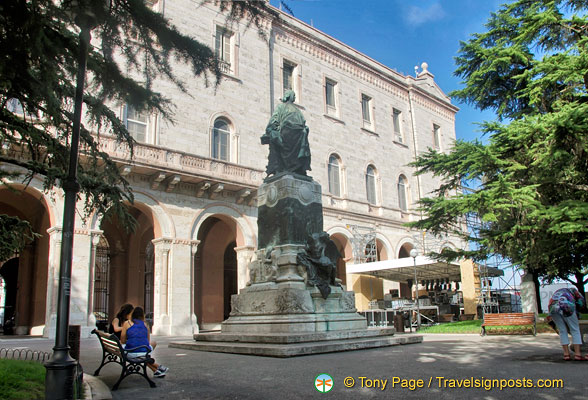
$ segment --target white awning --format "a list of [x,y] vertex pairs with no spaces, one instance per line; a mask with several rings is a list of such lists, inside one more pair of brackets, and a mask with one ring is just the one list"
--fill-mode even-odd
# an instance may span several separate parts
[[[350,274],[360,274],[374,276],[398,282],[405,282],[408,280],[414,280],[415,274],[415,262],[416,260],[417,279],[419,281],[425,280],[448,279],[451,281],[461,281],[461,272],[460,265],[456,263],[450,263],[438,261],[425,256],[417,256],[415,260],[411,257],[360,264],[346,264],[346,272]],[[488,267],[488,277],[503,276],[503,271],[497,268]]]

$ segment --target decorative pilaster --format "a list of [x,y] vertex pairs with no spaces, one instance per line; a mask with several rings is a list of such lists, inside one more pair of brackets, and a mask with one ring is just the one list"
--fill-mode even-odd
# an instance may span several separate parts
[[193,248],[197,247],[198,241],[194,241],[187,239],[173,239],[171,243],[171,248],[168,255],[167,296],[167,313],[169,321],[169,334],[174,335],[190,335],[194,333],[193,322],[192,324],[193,304],[191,290],[192,289],[193,271],[191,271],[193,263]]
[[165,335],[170,335],[170,323],[168,307],[169,301],[169,289],[168,285],[169,273],[169,258],[172,240],[168,238],[159,238],[153,240],[155,258],[154,267],[154,320],[153,333]]
[[88,324],[88,311],[90,299],[86,294],[88,293],[93,280],[89,275],[88,271],[93,267],[92,260],[92,235],[87,229],[75,229],[74,234],[73,249],[72,256],[71,287],[70,308],[70,325],[81,325],[81,337],[90,337],[90,331],[96,327]]
[[57,306],[57,292],[59,277],[59,258],[61,253],[62,237],[62,227],[52,227],[47,230],[49,237],[48,275],[47,284],[46,311],[45,324],[45,328],[43,332],[43,337],[55,338],[55,330]]
[[199,333],[199,330],[197,318],[195,310],[195,291],[196,287],[195,274],[195,259],[200,241],[196,240],[191,240],[190,251],[191,256],[189,266],[190,264],[190,308],[189,306],[190,313],[190,317],[191,331],[193,335]]
[[88,292],[87,325],[90,327],[94,327],[96,324],[96,319],[93,312],[94,306],[94,283],[96,259],[96,249],[100,241],[102,231],[95,231],[91,233],[91,243],[90,264],[88,274],[89,283],[88,288]]

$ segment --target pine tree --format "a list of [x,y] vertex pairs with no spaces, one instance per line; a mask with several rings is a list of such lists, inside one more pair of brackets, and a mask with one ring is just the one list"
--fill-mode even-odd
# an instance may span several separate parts
[[[462,42],[458,57],[456,75],[463,78],[465,86],[451,95],[482,110],[494,110],[498,119],[480,125],[489,143],[457,141],[448,155],[431,150],[419,157],[414,164],[420,173],[432,173],[443,178],[444,184],[431,196],[422,200],[420,207],[426,214],[426,218],[411,225],[437,233],[449,231],[473,242],[472,250],[446,252],[445,257],[465,256],[480,260],[492,255],[500,255],[548,280],[557,278],[570,280],[583,294],[588,260],[588,2],[573,0],[519,0],[502,6],[488,18],[487,32],[472,35],[468,42]],[[466,215],[478,218],[482,224],[476,232],[464,231],[463,222]]]
[[[200,76],[208,83],[218,85],[221,77],[218,61],[209,47],[180,32],[164,17],[143,0],[114,0],[108,1],[74,0],[12,0],[0,2],[0,164],[0,177],[5,185],[7,179],[29,183],[33,176],[41,176],[46,190],[60,186],[67,172],[72,124],[78,49],[80,45],[79,29],[74,16],[90,12],[98,17],[98,24],[92,31],[93,41],[87,59],[88,80],[84,94],[85,123],[80,134],[81,162],[78,169],[78,179],[86,213],[94,212],[116,214],[125,226],[133,226],[133,218],[127,211],[125,202],[133,203],[133,195],[128,182],[121,176],[115,163],[99,148],[96,134],[110,133],[132,150],[134,140],[109,104],[125,103],[140,111],[157,112],[165,118],[173,119],[172,101],[159,93],[152,83],[157,79],[167,79],[185,92],[184,84],[171,66],[177,62],[188,64],[194,77]],[[276,15],[265,1],[224,1],[202,0],[217,5],[227,16],[227,24],[243,19],[261,30],[263,19],[269,14]],[[15,237],[15,241],[1,241],[0,256],[5,257],[20,249],[33,234],[27,221],[19,221],[5,215],[0,215],[0,236]]]

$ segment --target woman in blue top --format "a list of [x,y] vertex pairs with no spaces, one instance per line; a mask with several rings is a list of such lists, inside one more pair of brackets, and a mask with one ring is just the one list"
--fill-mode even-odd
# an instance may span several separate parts
[[576,288],[571,287],[569,288],[563,288],[555,291],[550,300],[548,306],[549,310],[548,323],[551,319],[556,324],[560,338],[560,342],[563,348],[564,356],[564,360],[568,361],[571,359],[569,348],[568,327],[572,337],[572,341],[575,355],[574,359],[577,361],[588,361],[588,356],[584,357],[581,354],[581,347],[582,340],[579,326],[578,315],[581,309],[585,307],[586,303],[584,298]]
[[[145,323],[145,319],[144,310],[140,307],[136,307],[133,311],[130,322],[124,325],[121,335],[121,343],[125,344],[125,349],[133,349],[142,346],[144,347],[137,349],[137,352],[127,353],[131,356],[142,356],[153,350],[155,346],[155,342],[153,347],[150,342],[150,334],[148,326]],[[164,377],[169,368],[156,363],[146,364],[154,373],[154,377]]]

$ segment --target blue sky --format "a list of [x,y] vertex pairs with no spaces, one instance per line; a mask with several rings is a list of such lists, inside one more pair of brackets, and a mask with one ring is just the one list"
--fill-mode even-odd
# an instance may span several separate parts
[[[456,68],[454,58],[457,54],[460,41],[465,41],[474,33],[485,31],[484,25],[491,13],[507,0],[305,0],[285,0],[295,17],[362,52],[372,58],[404,74],[414,74],[414,67],[424,62],[429,63],[429,71],[433,74],[438,85],[447,93],[460,87],[460,78],[452,76]],[[456,138],[471,140],[481,136],[475,123],[495,118],[492,112],[482,112],[472,107],[454,100],[451,102],[461,108],[456,117]],[[270,0],[271,4],[278,7],[280,0]]]

